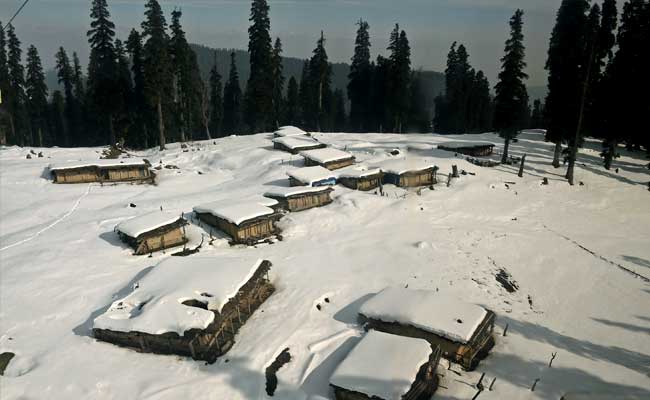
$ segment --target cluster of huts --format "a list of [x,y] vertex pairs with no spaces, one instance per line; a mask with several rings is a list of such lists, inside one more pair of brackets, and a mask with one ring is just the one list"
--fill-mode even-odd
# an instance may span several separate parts
[[[275,289],[269,277],[271,261],[238,255],[214,257],[171,257],[161,262],[134,287],[131,293],[116,301],[92,322],[94,338],[142,352],[179,355],[213,363],[233,346],[237,332],[273,293]],[[491,311],[433,291],[386,288],[366,302],[359,310],[359,321],[368,331],[332,374],[330,382],[337,400],[415,400],[431,398],[438,386],[437,367],[442,356],[468,370],[473,370],[494,344],[493,334],[495,315]],[[274,134],[274,148],[303,156],[306,166],[288,173],[290,186],[270,188],[262,197],[235,202],[222,200],[195,206],[192,211],[200,221],[229,235],[234,243],[250,244],[278,233],[276,222],[287,212],[297,212],[332,203],[332,186],[338,183],[355,190],[367,191],[388,184],[404,187],[435,185],[437,168],[433,163],[403,159],[390,160],[377,167],[356,164],[352,154],[320,144],[304,131],[294,127],[283,127]],[[188,221],[182,216],[161,210],[124,221],[115,227],[117,234],[138,256],[188,243],[186,228]],[[101,160],[90,164],[76,163],[50,167],[55,183],[109,182],[153,182],[155,176],[146,160]]]

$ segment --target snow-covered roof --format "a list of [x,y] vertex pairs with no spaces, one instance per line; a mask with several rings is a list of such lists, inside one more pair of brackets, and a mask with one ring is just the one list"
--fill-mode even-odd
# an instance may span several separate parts
[[[239,225],[244,222],[259,217],[271,215],[276,212],[268,206],[261,204],[263,202],[260,198],[259,201],[254,200],[250,201],[217,201],[196,206],[193,208],[194,212],[201,213],[207,213],[219,218],[224,219],[236,225]],[[278,203],[271,204],[271,199],[267,199],[272,206]]]
[[108,167],[131,166],[149,166],[143,159],[133,158],[127,158],[125,159],[101,159],[81,161],[71,161],[51,164],[49,167],[50,171],[56,171],[60,170],[81,168],[98,167]]
[[486,142],[469,142],[471,141],[465,142],[458,141],[456,142],[447,142],[439,144],[438,147],[439,148],[443,147],[453,149],[472,147],[487,146],[495,146],[495,144],[494,143]]
[[[171,257],[161,262],[138,283],[136,289],[129,295],[114,302],[107,311],[94,320],[94,328],[125,332],[135,331],[153,334],[161,334],[174,331],[180,335],[191,329],[205,329],[215,319],[212,310],[220,312],[224,306],[253,275],[261,264],[262,260],[239,256],[217,257]],[[184,305],[182,302],[193,299],[207,305],[208,310]]]
[[275,187],[267,191],[264,196],[276,197],[285,198],[297,195],[316,193],[319,193],[325,191],[329,191],[333,190],[329,187],[318,187],[298,186],[293,187]]
[[480,306],[464,302],[456,298],[433,291],[423,290],[414,290],[390,287],[385,289],[363,304],[359,313],[367,317],[387,322],[395,322],[405,325],[410,325],[446,338],[455,342],[466,343],[471,339],[474,333],[487,314],[486,310]]
[[332,180],[335,181],[337,176],[331,171],[323,167],[319,166],[314,166],[312,167],[308,167],[300,168],[286,173],[291,177],[308,186],[311,186],[315,183],[322,181]]
[[273,140],[274,143],[278,143],[290,149],[295,149],[311,147],[320,145],[322,146],[323,144],[308,136],[295,135],[297,136],[289,136],[279,137]]
[[131,237],[136,238],[142,234],[170,224],[172,224],[179,220],[182,216],[178,213],[175,213],[163,211],[155,211],[150,213],[129,219],[118,224],[115,228],[118,231]]
[[369,397],[375,397],[386,400],[400,400],[408,392],[415,381],[420,368],[427,363],[432,352],[430,344],[426,340],[399,336],[371,330],[353,349],[346,358],[336,369],[330,379],[332,385],[348,390],[365,394]]
[[381,163],[380,167],[383,172],[391,174],[400,175],[409,172],[414,172],[426,170],[434,167],[437,165],[433,162],[428,160],[416,159],[397,159],[395,160],[388,160]]
[[320,149],[304,151],[299,154],[304,157],[312,160],[318,163],[324,164],[325,163],[354,158],[352,154],[344,151],[332,148],[324,148]]
[[381,172],[380,168],[366,166],[366,165],[359,164],[346,167],[335,171],[339,178],[361,178],[378,174]]
[[308,135],[308,133],[299,128],[298,128],[294,126],[284,126],[279,128],[275,133],[274,131],[274,136],[279,137],[299,136],[304,135]]

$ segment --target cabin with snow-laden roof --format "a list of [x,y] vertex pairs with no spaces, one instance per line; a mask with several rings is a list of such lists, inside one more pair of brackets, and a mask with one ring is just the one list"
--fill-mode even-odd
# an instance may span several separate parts
[[185,227],[188,223],[183,217],[175,213],[156,211],[151,213],[133,218],[120,223],[114,229],[123,241],[133,248],[135,255],[143,255],[173,247],[183,245],[188,241],[186,236]]
[[299,136],[310,136],[309,133],[301,129],[294,126],[282,126],[284,127],[280,127],[277,131],[275,131],[273,136],[276,138],[282,137]]
[[378,188],[382,183],[382,171],[378,168],[369,167],[362,165],[354,165],[336,171],[338,178],[338,183],[353,190],[366,191],[372,190]]
[[161,262],[139,281],[130,294],[112,303],[108,310],[93,320],[93,334],[96,339],[143,352],[162,354],[174,354],[212,363],[232,347],[238,331],[254,313],[275,290],[269,279],[270,262],[239,255],[214,257],[171,257]]
[[422,339],[404,337],[370,330],[352,350],[336,369],[330,379],[330,385],[334,388],[335,400],[416,400],[431,399],[438,386],[438,378],[436,373],[440,358],[440,350],[438,346],[432,346],[426,341]]
[[307,186],[311,187],[330,186],[337,185],[336,175],[329,170],[320,166],[316,166],[312,167],[306,167],[286,172],[289,177],[290,186]]
[[278,201],[281,209],[290,212],[298,212],[313,208],[327,205],[332,202],[331,193],[334,189],[327,186],[312,187],[304,186],[296,186],[292,187],[277,187],[267,191],[264,196]]
[[474,157],[483,157],[492,155],[494,150],[495,144],[487,142],[449,142],[438,145],[438,149],[461,154]]
[[384,184],[392,184],[399,187],[410,187],[429,186],[437,183],[436,175],[438,167],[433,163],[418,160],[399,159],[395,160],[390,160],[382,163],[380,167],[383,174],[382,179]]
[[280,232],[275,223],[283,216],[274,207],[279,203],[275,200],[266,198],[266,204],[262,201],[218,201],[197,206],[193,209],[199,220],[227,234],[232,238],[231,244],[241,244],[252,245],[260,241],[270,238]]
[[141,159],[132,159],[104,159],[88,161],[76,161],[50,165],[49,168],[54,183],[63,184],[88,183],[96,182],[103,183],[116,183],[120,182],[141,183],[154,183],[155,176],[148,161]]
[[309,167],[314,166],[320,166],[330,170],[335,170],[349,166],[354,164],[355,158],[352,154],[344,151],[332,148],[325,148],[321,149],[300,152],[300,155],[304,157],[305,161],[305,166]]
[[274,149],[280,150],[288,152],[292,154],[297,154],[303,151],[325,148],[327,146],[323,143],[321,143],[310,137],[306,136],[286,136],[273,139]]
[[459,364],[467,370],[473,370],[494,345],[493,332],[496,314],[480,306],[464,302],[456,298],[434,291],[397,288],[386,288],[363,304],[359,312],[360,321],[366,324],[367,328],[398,335],[424,339],[433,345],[440,346],[443,357]]

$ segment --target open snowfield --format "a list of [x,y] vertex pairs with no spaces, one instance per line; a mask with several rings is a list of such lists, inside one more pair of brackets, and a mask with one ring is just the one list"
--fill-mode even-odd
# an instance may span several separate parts
[[[565,170],[551,168],[552,145],[544,142],[541,134],[529,132],[512,145],[514,155],[528,154],[525,178],[517,178],[517,165],[483,169],[464,161],[432,150],[438,142],[497,140],[492,134],[457,136],[362,134],[315,134],[316,139],[353,153],[359,162],[372,163],[395,157],[387,153],[396,147],[411,160],[436,163],[446,175],[453,164],[474,174],[417,193],[387,186],[387,197],[335,187],[333,205],[289,215],[280,221],[285,240],[256,248],[230,247],[225,236],[202,248],[198,256],[242,254],[272,261],[272,280],[278,289],[240,331],[232,351],[212,365],[183,358],[139,353],[92,339],[92,321],[174,251],[134,257],[112,228],[128,218],[161,209],[189,214],[194,206],[220,200],[256,199],[272,187],[289,185],[286,172],[301,167],[301,157],[273,150],[270,133],[193,143],[185,153],[177,143],[161,153],[151,150],[135,154],[152,162],[180,168],[158,170],[158,185],[54,185],[48,178],[47,165],[99,157],[100,149],[42,149],[45,158],[25,159],[30,149],[0,148],[0,351],[16,353],[0,381],[0,399],[266,399],[264,370],[288,346],[293,359],[280,370],[276,400],[333,399],[327,383],[336,367],[364,333],[355,320],[362,302],[389,285],[442,291],[497,312],[496,346],[475,372],[467,373],[443,360],[439,371],[444,374],[435,399],[472,399],[481,372],[488,384],[496,377],[492,391],[484,391],[478,399],[558,399],[569,390],[633,394],[650,398],[650,231],[650,175],[645,154],[624,152],[611,171],[603,170],[597,142],[590,142],[580,155],[575,178],[585,184],[571,187],[561,178]],[[512,276],[519,290],[509,293],[495,277],[502,269]],[[193,248],[206,231],[195,224],[187,228]],[[542,177],[548,177],[550,185],[541,186]],[[548,365],[553,353],[558,353],[550,369]],[[539,379],[534,392],[529,389]]]

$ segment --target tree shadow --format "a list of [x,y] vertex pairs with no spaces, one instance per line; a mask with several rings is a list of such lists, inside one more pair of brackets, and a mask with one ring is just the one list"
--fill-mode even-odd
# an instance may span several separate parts
[[622,366],[636,371],[646,375],[650,373],[650,356],[623,348],[614,346],[607,346],[566,336],[552,330],[546,327],[530,323],[513,319],[503,315],[500,320],[509,325],[511,330],[519,333],[524,337],[541,343],[545,343],[557,348],[588,359],[604,361]]
[[[101,307],[92,312],[88,318],[84,322],[77,326],[72,330],[75,335],[81,336],[92,337],[92,329],[95,318],[105,313],[109,309],[113,302]],[[134,285],[145,277],[154,267],[153,265],[142,270],[131,279],[128,284],[112,295],[111,298],[113,301],[121,299],[125,297],[133,291]]]
[[648,260],[633,256],[623,255],[622,254],[622,258],[626,261],[634,264],[638,266],[650,268],[650,261]]
[[375,296],[375,293],[369,293],[360,297],[354,301],[339,310],[334,314],[333,318],[337,321],[347,324],[357,324],[358,321],[359,311],[362,305],[371,298]]
[[[596,318],[592,318],[592,320],[596,321],[605,325],[615,327],[621,328],[632,332],[636,332],[641,333],[650,334],[650,327],[646,327],[625,323],[614,321],[603,319]],[[650,356],[648,361],[650,362]]]

